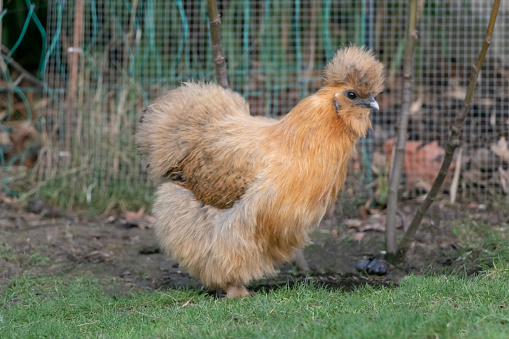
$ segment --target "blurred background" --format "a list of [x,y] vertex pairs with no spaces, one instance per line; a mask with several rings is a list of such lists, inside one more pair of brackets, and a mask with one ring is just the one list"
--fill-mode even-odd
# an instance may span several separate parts
[[[88,209],[101,213],[114,209],[131,210],[150,205],[153,190],[137,154],[133,136],[141,110],[156,97],[188,80],[216,81],[210,42],[206,0],[103,0],[47,1],[4,0],[1,4],[0,117],[0,193],[27,200],[36,196],[67,209]],[[392,145],[401,110],[402,65],[406,31],[407,1],[341,0],[226,0],[217,2],[222,18],[222,43],[227,62],[231,87],[249,101],[252,115],[279,117],[290,111],[298,101],[320,88],[322,69],[338,48],[351,43],[369,46],[387,68],[387,89],[378,98],[381,111],[372,113],[373,131],[358,143],[348,176],[360,179],[348,181],[346,192],[360,204],[385,206]],[[462,105],[472,64],[480,50],[491,10],[491,3],[481,0],[419,1],[418,39],[414,65],[415,82],[401,192],[404,197],[418,197],[428,191],[441,164],[451,121]],[[443,194],[450,192],[453,172],[458,170],[459,180],[454,185],[460,200],[465,202],[507,198],[509,191],[508,149],[509,119],[509,5],[503,1],[490,48],[477,85],[473,104],[463,130],[461,156],[455,157]]]

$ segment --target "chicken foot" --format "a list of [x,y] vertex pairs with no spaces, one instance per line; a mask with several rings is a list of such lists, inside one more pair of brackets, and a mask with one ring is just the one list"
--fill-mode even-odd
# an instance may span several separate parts
[[226,298],[241,298],[246,297],[251,295],[251,293],[243,286],[229,286],[226,290]]

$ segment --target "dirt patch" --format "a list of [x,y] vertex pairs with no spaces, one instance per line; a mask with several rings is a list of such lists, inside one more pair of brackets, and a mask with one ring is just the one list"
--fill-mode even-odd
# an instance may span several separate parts
[[[202,289],[201,283],[179,268],[178,264],[160,252],[153,230],[147,225],[126,222],[116,217],[105,217],[89,218],[77,215],[60,215],[47,217],[25,211],[16,206],[3,203],[0,208],[0,287],[5,286],[14,278],[21,275],[50,275],[70,279],[78,277],[88,277],[99,280],[106,285],[114,283],[121,293],[134,286],[152,289],[187,288]],[[383,258],[384,242],[384,215],[380,214],[358,218],[345,219],[337,215],[328,216],[321,225],[312,235],[312,242],[304,251],[312,271],[302,275],[291,262],[281,266],[275,278],[255,282],[249,287],[255,291],[264,291],[305,281],[328,288],[351,290],[361,285],[392,286],[409,273],[417,274],[427,271],[449,273],[457,271],[475,273],[481,266],[474,260],[458,260],[463,252],[451,227],[451,220],[460,220],[467,215],[485,219],[484,222],[496,224],[508,220],[508,213],[494,213],[478,206],[449,207],[439,204],[430,211],[417,236],[417,240],[404,265],[396,267],[386,263],[389,272],[383,276],[371,276],[355,269],[355,263],[371,257]],[[408,223],[415,206],[404,206],[400,224]]]

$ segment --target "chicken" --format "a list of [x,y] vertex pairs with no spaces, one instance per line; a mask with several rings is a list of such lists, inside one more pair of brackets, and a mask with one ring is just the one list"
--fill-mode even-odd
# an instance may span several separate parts
[[308,241],[308,233],[317,226],[328,209],[335,201],[346,176],[348,159],[357,140],[371,128],[369,117],[371,109],[379,109],[374,97],[384,89],[384,68],[371,51],[361,47],[350,46],[338,51],[323,72],[323,86],[314,94],[301,101],[281,120],[250,116],[249,106],[239,94],[223,89],[215,84],[189,83],[171,91],[157,100],[144,111],[136,136],[138,146],[147,163],[147,171],[158,186],[153,211],[156,218],[155,230],[162,249],[173,256],[192,276],[199,277],[208,288],[224,290],[228,297],[246,296],[250,292],[244,287],[250,281],[274,274],[275,265],[292,259],[296,249],[302,248]]

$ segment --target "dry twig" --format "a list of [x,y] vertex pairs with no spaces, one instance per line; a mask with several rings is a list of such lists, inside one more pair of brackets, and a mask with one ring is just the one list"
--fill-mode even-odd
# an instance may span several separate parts
[[419,207],[407,231],[399,244],[395,259],[400,260],[404,257],[412,241],[414,240],[415,234],[422,220],[424,215],[434,201],[444,181],[453,158],[454,151],[460,144],[460,134],[466,117],[469,111],[471,105],[475,87],[479,73],[492,39],[492,35],[500,3],[500,0],[494,0],[494,2],[486,35],[482,48],[475,63],[472,67],[467,91],[462,109],[457,114],[455,119],[450,127],[451,131],[446,148],[446,154],[444,158],[438,175],[435,180],[431,189],[426,198]]
[[213,57],[215,65],[216,75],[218,84],[222,87],[226,89],[231,89],[228,80],[227,65],[223,53],[221,43],[221,21],[220,16],[218,12],[216,0],[208,0],[208,11],[210,23],[210,32],[211,36]]
[[[27,71],[18,63],[11,57],[7,58],[6,54],[0,52],[0,56],[7,62],[16,70],[21,74],[20,77],[22,77],[33,83],[38,87],[43,88],[45,87],[45,83],[41,81],[36,77],[31,74]],[[2,45],[2,50],[4,49]]]
[[181,307],[182,308],[188,306],[191,301],[193,298],[190,299],[184,303]]

